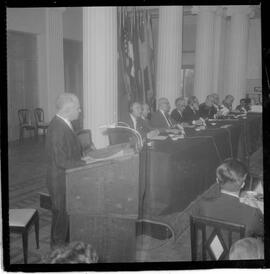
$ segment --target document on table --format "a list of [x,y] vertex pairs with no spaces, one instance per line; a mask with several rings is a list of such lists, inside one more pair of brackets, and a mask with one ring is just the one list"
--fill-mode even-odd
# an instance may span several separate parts
[[83,160],[88,164],[100,161],[108,160],[113,159],[124,156],[124,151],[122,150],[120,151],[115,153],[109,156],[105,157],[96,158],[89,156],[89,155],[82,158],[82,160]]
[[169,137],[167,136],[157,135],[159,136],[154,136],[148,139],[153,140],[165,140]]
[[229,125],[223,125],[219,127],[221,128],[227,128],[232,126],[228,124]]

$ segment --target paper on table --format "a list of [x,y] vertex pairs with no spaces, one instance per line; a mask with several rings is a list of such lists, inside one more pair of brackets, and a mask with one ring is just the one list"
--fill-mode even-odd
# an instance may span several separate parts
[[124,155],[124,151],[122,150],[118,152],[116,152],[116,153],[106,157],[98,158],[94,158],[90,156],[86,156],[82,158],[85,162],[86,161],[87,164],[96,162],[101,161],[112,159],[119,157],[125,156]]
[[232,125],[224,125],[220,126],[220,128],[227,128],[231,126]]
[[168,136],[164,136],[160,135],[158,136],[154,136],[148,139],[153,140],[164,140],[168,138]]

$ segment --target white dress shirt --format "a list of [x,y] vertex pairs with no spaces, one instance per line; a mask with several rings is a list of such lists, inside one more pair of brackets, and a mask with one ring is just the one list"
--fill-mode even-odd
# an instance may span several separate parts
[[137,129],[137,120],[131,113],[130,116],[133,122],[134,128],[135,129]]
[[163,110],[160,110],[160,111],[163,115],[167,123],[170,128],[172,127],[172,124],[168,119],[165,114]]
[[70,121],[63,117],[58,114],[56,114],[56,116],[63,120],[69,127],[73,132],[73,127]]

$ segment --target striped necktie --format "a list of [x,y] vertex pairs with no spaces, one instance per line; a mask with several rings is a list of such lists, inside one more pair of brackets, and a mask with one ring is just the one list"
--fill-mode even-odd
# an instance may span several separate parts
[[172,124],[169,117],[166,116],[168,115],[164,113],[164,115],[168,125],[169,125],[170,128],[172,128]]

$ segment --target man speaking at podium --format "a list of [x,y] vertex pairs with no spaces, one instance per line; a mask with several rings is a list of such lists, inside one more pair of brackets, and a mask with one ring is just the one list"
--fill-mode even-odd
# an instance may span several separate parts
[[73,129],[71,121],[77,120],[81,111],[78,98],[74,94],[68,93],[63,93],[57,98],[56,105],[57,113],[50,123],[48,129],[46,140],[47,166],[47,185],[49,193],[51,197],[52,205],[51,245],[51,248],[65,244],[69,240],[68,237],[69,224],[65,206],[66,193],[65,178],[65,169],[85,163],[81,159],[81,153],[79,141],[76,134]]

